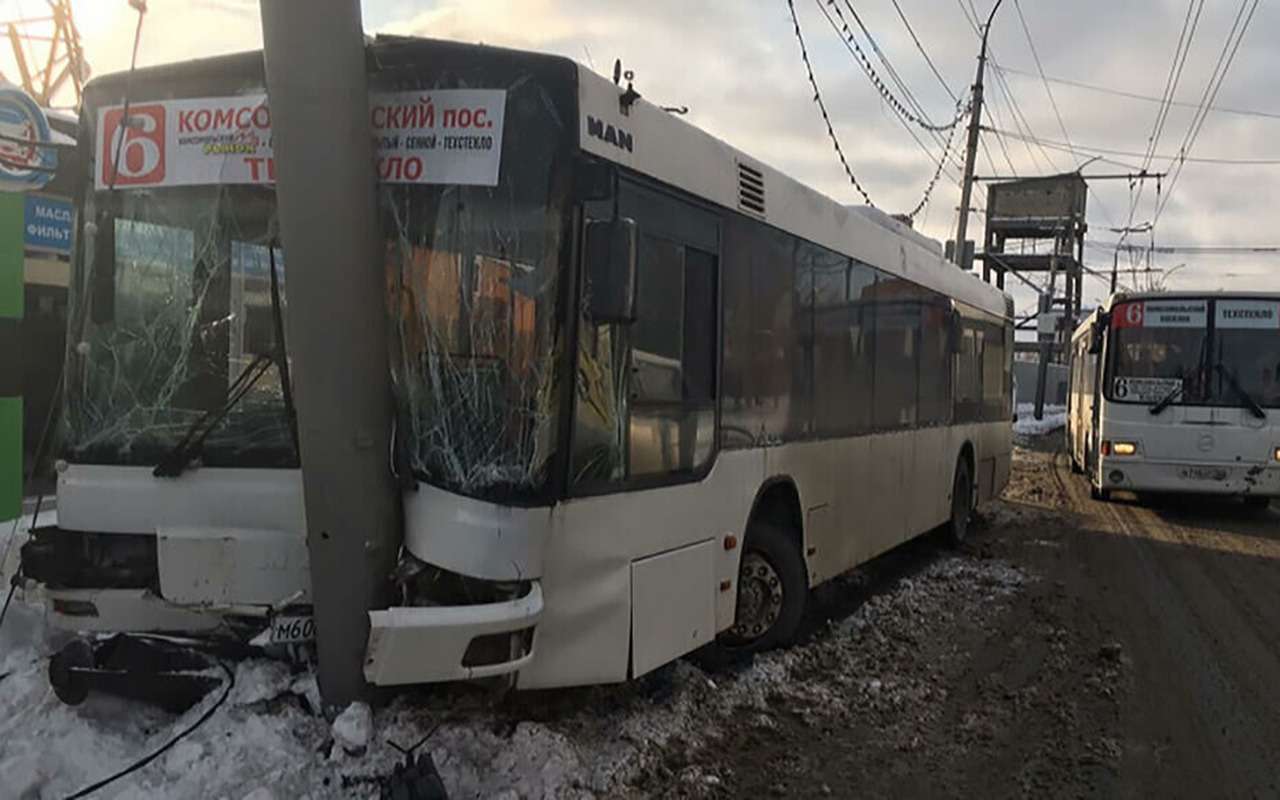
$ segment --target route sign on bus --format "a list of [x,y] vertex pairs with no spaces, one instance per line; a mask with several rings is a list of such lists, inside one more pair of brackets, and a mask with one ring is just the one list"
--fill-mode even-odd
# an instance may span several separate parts
[[1207,301],[1201,300],[1148,300],[1124,303],[1118,306],[1113,313],[1113,328],[1204,328],[1208,324]]
[[[100,108],[96,139],[96,188],[164,187],[218,184],[272,184],[275,178],[271,115],[265,93],[228,97],[192,98],[129,105],[129,125],[123,125],[123,106]],[[375,144],[378,180],[389,183],[450,184],[496,186],[499,175],[507,91],[490,89],[454,89],[370,94],[370,126]]]

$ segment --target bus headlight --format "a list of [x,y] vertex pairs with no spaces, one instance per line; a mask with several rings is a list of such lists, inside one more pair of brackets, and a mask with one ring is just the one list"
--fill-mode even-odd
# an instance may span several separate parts
[[1137,444],[1133,442],[1117,441],[1112,444],[1112,450],[1115,455],[1120,456],[1131,456],[1136,454],[1138,449]]
[[1276,447],[1273,455],[1275,461],[1280,462],[1280,447]]

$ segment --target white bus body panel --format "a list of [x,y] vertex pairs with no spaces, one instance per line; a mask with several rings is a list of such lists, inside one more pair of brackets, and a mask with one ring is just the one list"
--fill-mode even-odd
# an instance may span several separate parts
[[300,471],[296,470],[209,468],[192,469],[177,478],[156,478],[149,467],[68,465],[58,476],[59,528],[89,532],[156,535],[161,598],[142,590],[44,590],[50,599],[89,600],[97,605],[98,617],[51,615],[53,624],[76,630],[113,630],[195,632],[217,626],[219,609],[250,606],[266,607],[282,601],[309,602],[310,578]]
[[[985,502],[1002,489],[1010,473],[1011,429],[1007,422],[992,422],[722,452],[707,477],[699,482],[567,500],[551,510],[541,570],[531,574],[543,600],[536,613],[518,601],[493,607],[399,608],[373,613],[366,674],[374,683],[409,683],[451,680],[478,674],[460,664],[468,643],[476,635],[519,631],[536,623],[532,650],[525,658],[484,668],[484,674],[517,673],[517,687],[527,689],[624,681],[697,648],[734,623],[738,565],[745,530],[760,490],[776,479],[794,484],[804,516],[803,548],[810,585],[816,585],[948,520],[955,465],[966,443],[974,448],[977,470],[990,476],[976,498]],[[436,564],[435,554],[467,551],[447,541],[472,534],[471,527],[445,527],[432,538],[433,548],[422,550],[422,530],[407,529],[406,540],[418,557]],[[432,503],[441,508],[467,509],[474,519],[490,518],[485,503],[439,492]],[[536,513],[502,534],[521,541],[540,532]],[[507,568],[495,553],[492,561],[477,568],[491,574]],[[466,609],[486,609],[484,618],[471,620]],[[727,550],[725,536],[734,535],[739,545]],[[492,515],[507,513],[494,504]]]
[[1099,440],[1132,441],[1139,446],[1135,456],[1098,456],[1096,471],[1090,476],[1096,486],[1107,489],[1198,494],[1280,496],[1280,464],[1273,455],[1280,442],[1280,412],[1270,409],[1266,420],[1254,417],[1247,409],[1231,407],[1199,407],[1172,405],[1154,418],[1145,405],[1113,403],[1103,400]]

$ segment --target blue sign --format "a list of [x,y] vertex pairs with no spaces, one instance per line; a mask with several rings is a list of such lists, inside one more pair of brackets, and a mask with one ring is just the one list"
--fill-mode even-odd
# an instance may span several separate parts
[[43,188],[52,178],[57,165],[56,153],[52,147],[40,146],[51,142],[51,130],[46,117],[38,105],[26,93],[14,88],[0,88],[0,191],[25,191]]
[[27,195],[25,199],[24,244],[26,249],[39,250],[69,256],[71,252],[73,224],[73,206],[69,201],[36,195]]

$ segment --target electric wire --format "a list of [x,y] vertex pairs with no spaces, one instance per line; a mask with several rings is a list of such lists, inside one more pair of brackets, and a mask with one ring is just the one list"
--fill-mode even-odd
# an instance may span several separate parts
[[1065,141],[1070,145],[1071,140],[1057,103],[1049,83],[1045,80],[1043,67],[1031,33],[1022,10],[1019,0],[1014,0],[1014,6],[1023,31],[1053,111]]
[[[1146,154],[1139,152],[1093,145],[1071,145],[1055,140],[1038,137],[1029,137],[1014,131],[1005,130],[998,133],[1016,139],[1025,139],[1041,146],[1066,152],[1072,150],[1087,155],[1114,155],[1141,159]],[[1229,166],[1271,166],[1280,165],[1280,158],[1249,157],[1235,158],[1216,156],[1193,156],[1180,154],[1156,154],[1153,160],[1168,160],[1174,162],[1209,164]],[[1122,162],[1110,161],[1110,163],[1124,166],[1140,173],[1142,167]],[[989,132],[996,133],[996,129],[983,128]]]
[[[1208,108],[1212,104],[1223,84],[1261,0],[1243,0],[1218,60],[1203,93],[1199,108],[1190,125],[1179,151],[1179,158],[1170,167],[1175,169],[1167,191],[1157,207],[1152,222],[1157,223],[1169,201],[1180,177],[1208,116]],[[1249,11],[1245,17],[1246,6]]]
[[914,30],[902,9],[898,0],[891,0],[892,4],[918,50],[935,77],[953,101],[959,102],[959,98],[942,75]]
[[[842,31],[842,38],[851,46],[850,50],[875,88],[895,112],[910,122],[930,132],[944,132],[958,125],[964,114],[964,109],[957,105],[957,112],[950,122],[943,124],[935,124],[931,121],[879,47],[849,0],[843,1],[887,72],[911,105],[909,109],[887,86],[862,48],[844,16],[836,0],[824,0],[838,19],[838,31]],[[824,14],[831,18],[823,7]]]
[[[1142,101],[1154,104],[1163,104],[1163,99],[1152,96],[1061,77],[1047,76],[1045,79],[1052,83],[1101,94]],[[1280,112],[1276,112],[1227,106],[1213,105],[1207,110],[1214,113],[1243,116],[1275,120],[1280,120]],[[1035,78],[1037,74],[1030,71],[1001,65],[998,69],[1003,73]],[[1201,108],[1199,104],[1186,101],[1173,100],[1169,104],[1175,107],[1196,109]]]
[[786,0],[793,24],[795,35],[799,45],[808,80],[814,92],[814,100],[819,109],[831,141],[838,157],[851,184],[864,200],[866,205],[874,207],[872,200],[855,175],[841,146],[815,76],[794,4],[794,0]]
[[161,747],[118,772],[68,796],[66,800],[79,800],[143,768],[162,755],[183,739],[205,724],[226,701],[235,685],[235,674],[223,661],[217,661],[226,675],[227,680],[222,694],[194,723],[174,736]]
[[[832,0],[815,0],[815,4],[846,49],[864,68],[864,73],[869,63],[857,48],[856,42],[850,29]],[[920,139],[912,123],[901,112],[894,115],[916,144],[935,165],[938,171],[945,174],[960,186],[961,180],[947,169],[949,145],[940,140],[939,143],[943,145],[944,150],[941,158],[936,157]],[[925,195],[926,203],[936,181],[930,182]],[[928,131],[936,138],[940,139],[940,133],[936,131]],[[829,5],[835,12],[836,16],[827,10]],[[897,107],[891,104],[891,109],[897,111]],[[926,204],[919,204],[921,209]]]
[[[1166,81],[1161,104],[1158,110],[1141,167],[1143,172],[1150,168],[1163,133],[1182,72],[1188,57],[1204,4],[1203,0],[1190,0]],[[1139,180],[1136,191],[1131,191],[1130,207],[1125,231],[1120,239],[1127,238],[1147,182]]]

